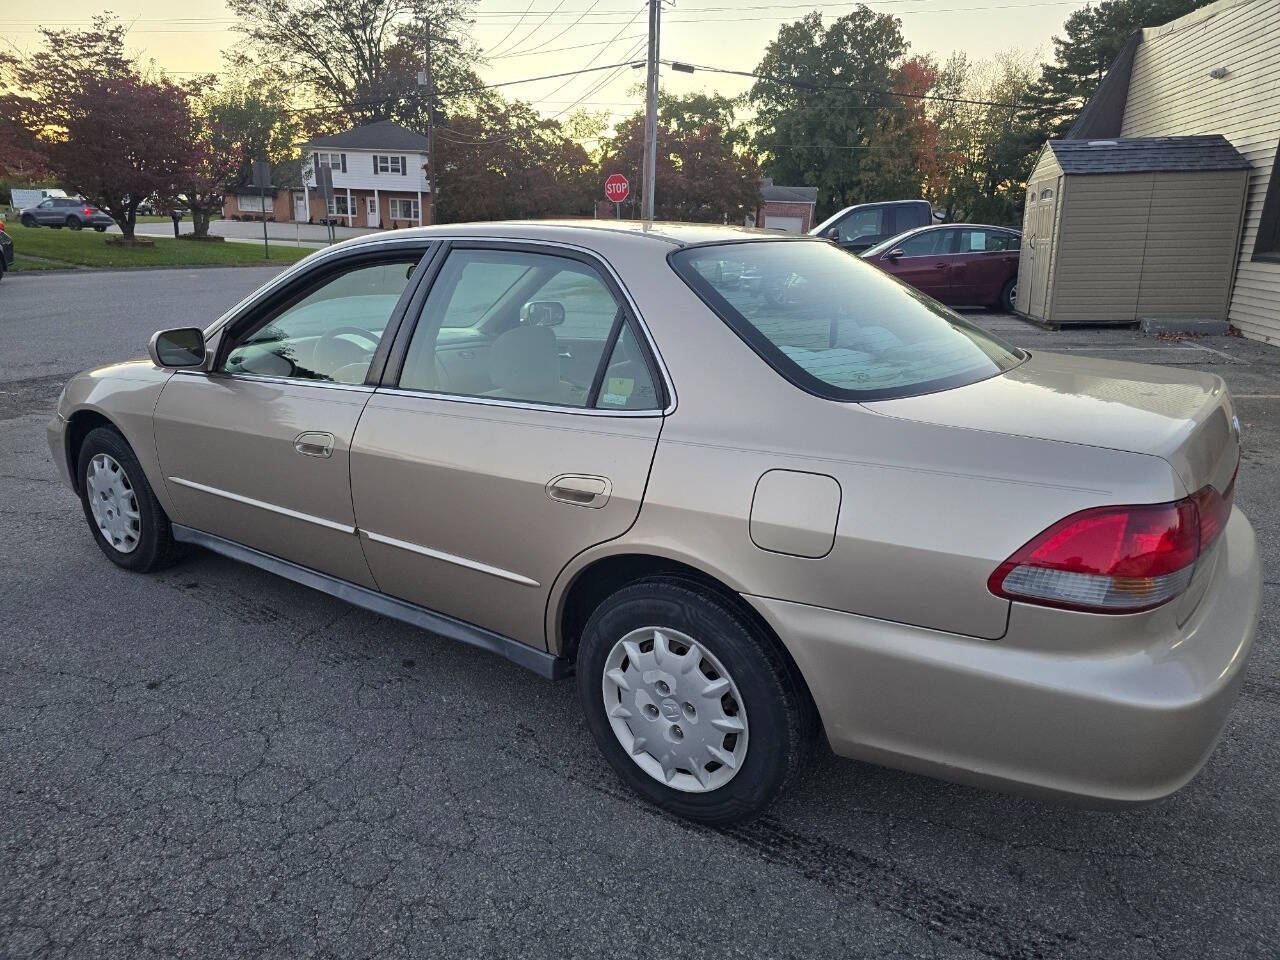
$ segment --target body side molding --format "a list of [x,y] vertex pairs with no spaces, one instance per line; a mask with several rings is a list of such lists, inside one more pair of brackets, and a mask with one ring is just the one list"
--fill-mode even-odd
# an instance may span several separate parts
[[572,665],[569,661],[494,632],[431,610],[308,568],[226,539],[175,523],[172,527],[174,540],[194,544],[329,594],[357,606],[430,631],[452,640],[496,653],[547,679],[562,679],[572,674]]

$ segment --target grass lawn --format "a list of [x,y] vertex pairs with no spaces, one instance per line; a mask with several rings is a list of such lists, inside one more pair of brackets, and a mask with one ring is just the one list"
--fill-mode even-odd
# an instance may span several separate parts
[[88,230],[78,231],[23,227],[19,224],[6,224],[5,229],[13,237],[16,257],[12,270],[19,271],[58,269],[79,266],[107,268],[177,266],[289,264],[314,251],[309,249],[272,244],[270,260],[264,259],[261,246],[229,242],[203,242],[156,237],[152,247],[130,249],[106,244],[107,235]]

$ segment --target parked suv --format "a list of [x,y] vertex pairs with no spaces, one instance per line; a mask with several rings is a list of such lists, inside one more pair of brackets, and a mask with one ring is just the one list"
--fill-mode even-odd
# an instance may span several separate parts
[[844,208],[811,230],[810,234],[835,241],[840,247],[852,253],[859,253],[885,240],[912,229],[933,223],[932,207],[925,200],[907,200],[860,204]]
[[55,228],[67,227],[76,231],[88,226],[99,232],[105,231],[114,221],[108,214],[79,198],[68,198],[50,197],[33,207],[21,210],[21,224],[26,227],[48,226]]

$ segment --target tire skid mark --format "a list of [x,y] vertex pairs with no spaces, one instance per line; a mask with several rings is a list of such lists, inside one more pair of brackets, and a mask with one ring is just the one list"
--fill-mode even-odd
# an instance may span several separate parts
[[894,915],[962,947],[997,960],[1048,960],[1062,956],[1079,941],[1072,932],[1051,929],[1027,918],[1010,916],[1000,904],[979,902],[943,885],[912,877],[893,864],[849,847],[798,833],[768,814],[738,827],[714,828],[679,819],[645,803],[602,768],[571,767],[545,749],[531,727],[518,723],[514,745],[502,751],[569,782],[625,803],[668,824],[705,838],[730,840],[773,865],[784,867],[841,895]]

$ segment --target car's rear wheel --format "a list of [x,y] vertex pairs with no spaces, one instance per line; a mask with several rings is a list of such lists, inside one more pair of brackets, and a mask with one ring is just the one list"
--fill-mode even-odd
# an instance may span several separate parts
[[1000,299],[996,307],[1002,311],[1008,313],[1014,312],[1016,299],[1016,277],[1006,282],[1001,292]]
[[77,231],[82,229],[83,224],[79,219],[73,216],[68,216],[66,220],[66,225],[69,229]]
[[23,215],[20,219],[21,225],[27,228],[33,228],[38,227],[38,223],[34,217],[30,215]]
[[178,554],[169,519],[155,496],[135,455],[123,437],[111,427],[99,427],[91,431],[83,441],[77,463],[78,481],[84,513],[96,542],[107,557],[120,566],[140,572],[149,572],[169,564]]
[[795,671],[770,637],[732,604],[694,583],[673,579],[660,579],[631,584],[602,601],[584,627],[577,658],[578,687],[589,729],[613,769],[640,795],[673,814],[710,824],[725,824],[749,819],[764,811],[801,770],[812,743],[816,722],[812,704]]

